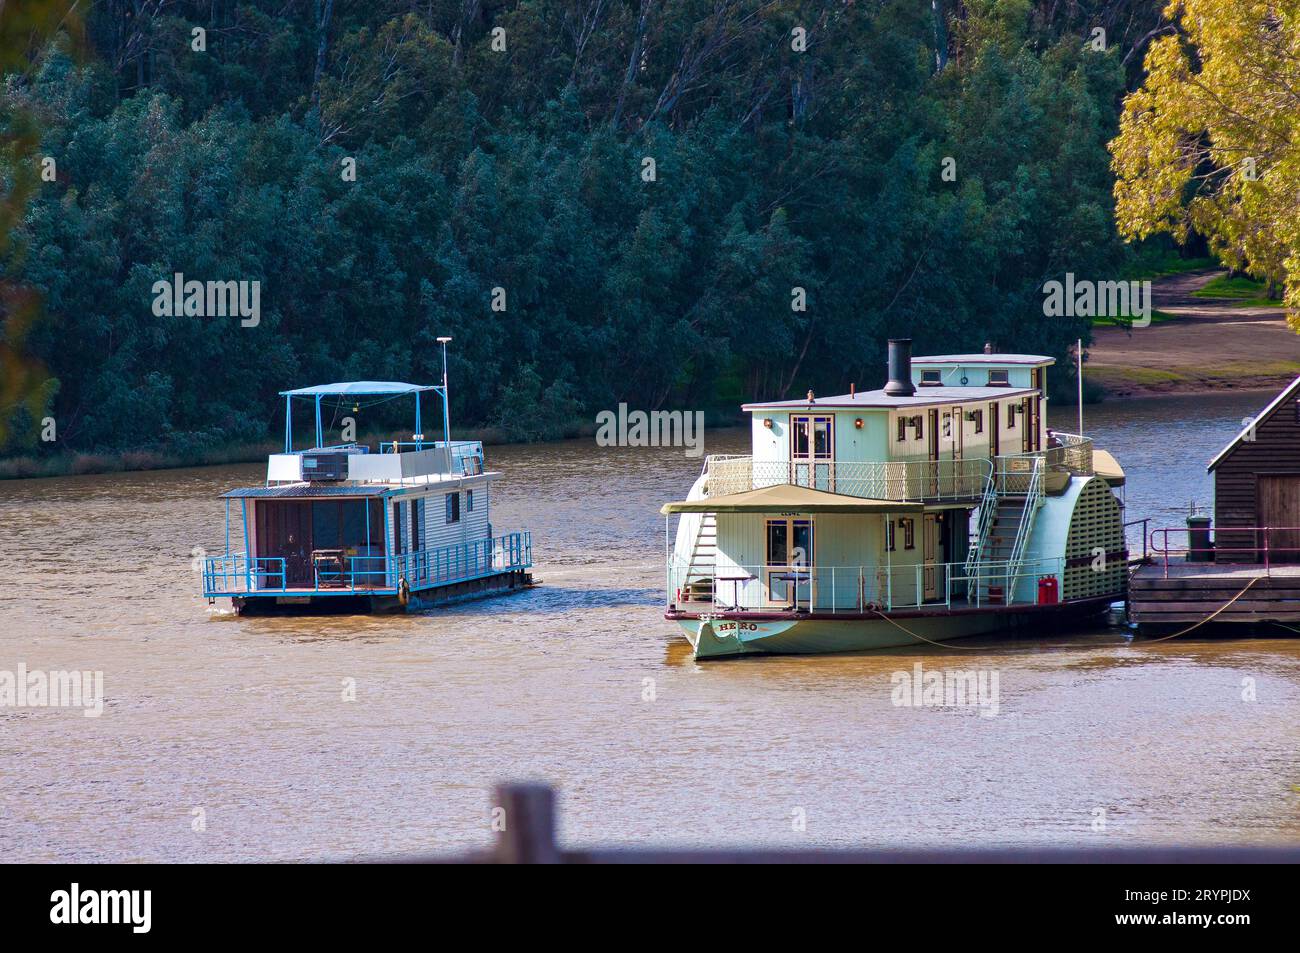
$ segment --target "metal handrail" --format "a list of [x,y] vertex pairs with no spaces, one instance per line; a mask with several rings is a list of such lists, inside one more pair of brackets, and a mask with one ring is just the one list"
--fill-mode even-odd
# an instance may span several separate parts
[[[394,591],[403,577],[413,587],[434,583],[452,583],[494,572],[528,568],[532,565],[531,535],[527,530],[449,546],[420,550],[386,559],[383,553],[343,557],[344,565],[338,585],[322,586],[319,565],[312,568],[312,592]],[[292,592],[305,591],[288,585],[284,557],[249,557],[244,552],[205,557],[203,565],[203,587],[205,597],[254,592]]]
[[403,579],[412,587],[435,583],[448,583],[473,578],[486,573],[527,568],[532,565],[531,534],[528,530],[448,546],[405,553],[394,558],[390,567],[389,577],[393,586]]
[[[1168,579],[1170,556],[1187,556],[1193,553],[1243,553],[1254,554],[1259,558],[1246,562],[1260,562],[1267,573],[1271,568],[1273,554],[1300,552],[1300,546],[1275,546],[1271,544],[1271,534],[1277,532],[1300,533],[1300,527],[1274,526],[1214,526],[1214,539],[1208,547],[1194,547],[1190,545],[1190,534],[1199,531],[1209,532],[1210,526],[1202,528],[1187,527],[1163,527],[1149,530],[1150,554],[1162,557],[1164,577]],[[1238,533],[1262,534],[1262,545],[1230,547],[1219,545],[1220,535]],[[1168,536],[1169,532],[1188,534],[1188,545],[1184,547],[1170,547]],[[1161,535],[1161,545],[1156,545],[1156,533]]]
[[[248,557],[245,552],[204,557],[202,573],[204,595],[215,595],[259,589],[284,589],[286,575],[285,559],[280,557]],[[279,586],[254,585],[254,577],[261,581],[269,577],[279,578]],[[243,587],[229,585],[240,580],[244,583]]]
[[[972,572],[961,562],[927,564],[839,566],[729,566],[703,573],[679,557],[669,561],[667,603],[670,609],[683,604],[706,602],[710,611],[787,611],[806,603],[810,611],[834,613],[958,606],[971,608],[1033,604],[1038,600],[1036,588],[1028,599],[1016,599],[1016,583],[1022,578],[1063,577],[1066,557],[1054,557],[1025,563],[1013,571],[1008,561],[982,563]],[[790,598],[779,600],[763,599],[770,590],[768,576],[775,572],[790,588]],[[1007,585],[1002,599],[990,599],[983,590],[995,579]],[[709,593],[703,601],[683,597],[702,581]],[[926,598],[926,572],[933,573],[933,598]],[[807,595],[799,596],[800,587],[807,587]]]

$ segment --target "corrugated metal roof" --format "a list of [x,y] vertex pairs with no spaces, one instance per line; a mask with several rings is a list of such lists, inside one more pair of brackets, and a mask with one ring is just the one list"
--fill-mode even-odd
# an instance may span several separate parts
[[390,488],[382,485],[355,485],[291,484],[293,485],[237,488],[222,494],[221,498],[300,498],[323,497],[369,497],[381,495]]

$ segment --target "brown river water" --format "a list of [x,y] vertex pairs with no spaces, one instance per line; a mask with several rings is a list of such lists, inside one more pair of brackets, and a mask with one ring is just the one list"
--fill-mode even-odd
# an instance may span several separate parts
[[[567,845],[976,846],[1021,844],[1290,843],[1300,842],[1300,638],[1133,640],[1124,629],[1026,633],[868,655],[758,658],[699,664],[662,612],[664,524],[657,507],[686,493],[702,462],[674,449],[600,449],[591,441],[489,449],[489,463],[506,474],[494,496],[494,527],[532,529],[540,589],[412,617],[247,618],[209,611],[191,565],[191,548],[223,549],[222,491],[263,479],[261,465],[0,483],[0,670],[103,670],[105,705],[98,719],[74,709],[0,708],[0,860],[181,861],[294,859],[462,850],[491,844],[491,785],[505,779],[544,779],[560,788],[561,836]],[[1270,395],[1146,399],[1087,409],[1087,432],[1115,453],[1129,474],[1128,516],[1178,526],[1190,499],[1210,500],[1204,465]],[[999,710],[894,706],[892,672],[960,668],[998,673]],[[746,431],[709,432],[707,452],[745,452]],[[1073,432],[1072,408],[1053,423]]]

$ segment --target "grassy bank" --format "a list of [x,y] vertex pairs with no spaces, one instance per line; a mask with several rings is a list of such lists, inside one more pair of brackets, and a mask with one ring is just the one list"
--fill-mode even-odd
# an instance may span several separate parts
[[1124,280],[1152,280],[1175,275],[1221,268],[1220,262],[1214,257],[1183,258],[1175,251],[1154,249],[1137,254],[1136,258],[1124,271],[1122,276]]
[[1184,392],[1197,392],[1251,389],[1272,389],[1300,376],[1300,361],[1282,360],[1263,365],[1246,363],[1224,363],[1213,366],[1193,365],[1162,368],[1106,366],[1085,368],[1085,383],[1091,382],[1112,396],[1122,395],[1126,392],[1137,391],[1144,394]]
[[1245,276],[1220,276],[1211,280],[1203,287],[1191,293],[1193,297],[1201,298],[1227,300],[1235,307],[1267,307],[1280,308],[1284,306],[1280,300],[1269,296],[1267,284]]

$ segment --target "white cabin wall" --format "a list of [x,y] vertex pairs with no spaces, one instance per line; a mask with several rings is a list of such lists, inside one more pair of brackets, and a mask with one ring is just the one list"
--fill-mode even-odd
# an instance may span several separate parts
[[[865,409],[834,413],[835,425],[834,453],[837,462],[880,462],[888,459],[889,451],[887,436],[888,413],[880,409]],[[855,426],[858,419],[863,421],[862,429]]]
[[[752,456],[756,462],[771,461],[784,461],[789,459],[789,413],[754,412],[752,416]],[[772,420],[772,427],[768,428],[763,424],[766,419]]]

